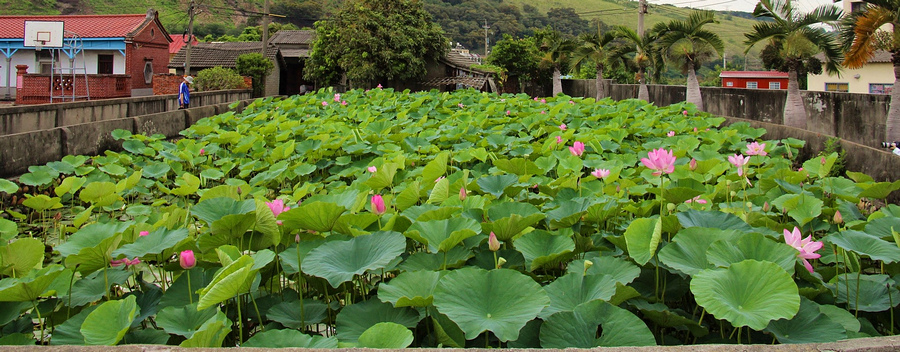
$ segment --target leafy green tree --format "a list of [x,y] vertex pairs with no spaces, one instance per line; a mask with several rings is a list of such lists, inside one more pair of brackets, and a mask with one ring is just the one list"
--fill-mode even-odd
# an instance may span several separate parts
[[[873,57],[876,50],[880,49],[889,51],[892,55],[892,63],[895,77],[894,86],[891,95],[891,101],[886,122],[885,140],[895,141],[900,139],[900,0],[861,0],[868,4],[863,10],[849,14],[842,22],[841,31],[842,43],[846,53],[843,64],[849,68],[861,68]],[[884,24],[890,24],[892,28],[889,32],[879,30]],[[888,40],[884,39],[889,36]]]
[[599,100],[607,96],[602,84],[603,75],[606,64],[608,52],[607,48],[616,38],[613,32],[609,32],[601,33],[599,25],[596,33],[584,33],[579,37],[580,45],[576,48],[572,54],[572,66],[575,67],[585,66],[590,63],[594,64],[596,71],[596,99]]
[[839,75],[839,63],[843,58],[837,40],[836,34],[828,31],[819,25],[836,23],[842,14],[841,9],[833,5],[822,5],[808,13],[801,12],[794,8],[790,0],[760,0],[753,13],[756,18],[770,19],[770,21],[760,21],[755,24],[752,32],[746,34],[747,52],[755,44],[762,41],[773,42],[778,46],[780,55],[785,60],[784,67],[789,74],[788,91],[783,116],[785,125],[805,129],[807,117],[798,82],[798,71],[807,66],[806,62],[815,55],[820,53],[824,54],[826,70],[832,74]]
[[199,71],[194,82],[195,87],[199,91],[204,91],[247,88],[243,77],[233,70],[231,69],[220,67],[214,67]]
[[397,80],[418,79],[426,74],[426,62],[436,59],[447,52],[449,43],[443,36],[441,28],[431,21],[432,17],[417,0],[347,0],[332,20],[316,22],[317,40],[314,44],[304,71],[306,78],[322,82],[334,82],[341,73],[345,74],[352,87],[369,87],[382,80]]
[[268,59],[264,57],[259,53],[250,53],[240,55],[236,60],[236,70],[242,75],[250,76],[253,80],[253,94],[257,97],[263,96],[265,91],[265,83],[266,77],[270,74],[274,67],[274,64]]
[[505,33],[503,39],[494,46],[487,60],[491,64],[502,68],[509,76],[506,83],[517,87],[519,92],[523,92],[523,83],[534,78],[534,74],[538,69],[540,55],[535,44],[535,40],[533,37],[519,38],[517,39]]
[[695,71],[705,62],[717,55],[721,56],[724,51],[724,44],[717,34],[702,28],[705,24],[716,23],[714,13],[710,11],[692,11],[686,21],[674,20],[667,23],[658,23],[652,31],[660,33],[659,46],[665,49],[665,56],[679,67],[683,73],[687,73],[686,96],[686,102],[695,104],[702,111],[703,105],[699,82]]
[[591,27],[590,22],[580,17],[573,8],[552,8],[547,11],[548,24],[554,29],[565,35],[572,36],[577,36],[583,33],[591,32]]

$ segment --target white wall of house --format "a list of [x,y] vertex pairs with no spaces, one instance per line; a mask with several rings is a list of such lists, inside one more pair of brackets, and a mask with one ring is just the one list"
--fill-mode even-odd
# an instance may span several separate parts
[[[40,61],[34,50],[29,50],[19,49],[11,58],[8,71],[7,66],[6,57],[0,54],[0,98],[4,98],[7,93],[7,71],[10,75],[9,86],[10,96],[15,98],[16,74],[15,66],[20,65],[28,65],[27,73],[40,73]],[[125,66],[126,58],[117,50],[91,50],[85,52],[83,58],[85,71],[89,74],[96,74],[98,69],[98,61],[99,55],[113,55],[113,74],[125,74]],[[67,68],[72,66],[67,55],[59,53],[55,53],[59,67]],[[82,67],[82,55],[78,54],[75,58],[74,65],[77,74],[82,74],[85,72],[79,69]],[[72,71],[63,69],[62,74],[71,74]],[[43,49],[42,53],[49,53],[49,49]]]
[[807,90],[812,91],[826,91],[834,89],[836,87],[841,88],[846,87],[849,93],[858,93],[869,94],[871,92],[877,94],[881,88],[892,86],[895,80],[893,71],[893,67],[891,63],[870,63],[863,67],[858,69],[850,69],[844,68],[840,77],[828,75],[825,71],[819,75],[808,75],[807,82]]

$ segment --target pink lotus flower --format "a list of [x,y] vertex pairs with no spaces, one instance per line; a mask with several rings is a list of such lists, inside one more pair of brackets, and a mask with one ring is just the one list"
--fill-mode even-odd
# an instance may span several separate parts
[[378,84],[376,88],[381,89],[383,88],[381,84]]
[[202,156],[205,154],[205,150],[203,149],[202,148],[199,152],[199,155]]
[[572,100],[570,100],[569,103],[573,105],[576,103]]
[[542,110],[541,113],[542,114],[546,114],[546,111]]
[[[284,201],[280,199],[277,199],[271,202],[265,202],[272,212],[274,217],[276,218],[282,213],[291,209],[289,207],[285,206]],[[281,225],[284,223],[280,220],[276,220],[277,225]]]
[[689,168],[692,172],[693,171],[697,168],[697,163],[696,159],[692,158],[690,162],[689,163]]
[[497,238],[494,232],[490,232],[489,237],[488,243],[489,247],[490,250],[495,252],[499,250],[500,248],[500,243]]
[[668,137],[672,137],[675,136],[675,131],[669,131],[667,134]]
[[321,106],[328,106],[328,103],[325,101],[324,100],[321,104],[323,105]]
[[545,99],[541,99],[540,102],[542,103],[546,103],[546,100]]
[[766,201],[763,206],[762,209],[764,212],[768,212],[770,210],[770,206],[768,202]]
[[655,176],[660,176],[664,173],[669,174],[674,172],[674,165],[676,158],[671,150],[666,150],[661,148],[648,152],[648,158],[643,158],[640,160],[644,166],[656,171],[652,173]]
[[538,97],[534,97],[533,99],[534,101],[538,101],[540,99]]
[[460,103],[458,105],[459,108],[464,108],[465,106],[464,104]]
[[820,161],[822,165],[825,165],[826,163],[826,159],[825,157],[821,157],[821,161]]
[[510,110],[507,110],[506,113],[506,115],[510,115]]
[[766,145],[765,143],[751,142],[753,143],[748,144],[746,154],[752,156],[752,155],[765,156],[767,155],[767,152],[764,150]]
[[567,126],[564,122],[563,124],[559,125],[559,128],[563,131],[567,130]]
[[437,178],[434,182],[434,183],[438,183],[439,182],[445,178],[444,176],[441,176]]
[[461,187],[459,194],[459,198],[462,202],[463,201],[467,198],[467,192],[465,188],[466,187]]
[[149,231],[140,231],[139,233],[139,237],[140,235],[141,237],[149,235]]
[[385,205],[383,199],[381,195],[374,195],[371,200],[371,206],[373,213],[377,214],[378,215],[384,214],[386,210]]
[[581,141],[576,141],[572,147],[569,147],[570,152],[574,155],[579,157],[584,153],[585,149],[584,143],[580,142]]
[[556,142],[557,144],[561,144],[563,141],[561,136],[556,136]]
[[607,177],[610,175],[611,171],[607,169],[596,169],[590,174],[599,179],[602,179]]
[[373,173],[377,172],[377,167],[375,166],[369,166],[367,169],[368,172]]
[[682,113],[685,117],[686,116],[688,115],[688,112],[685,110],[683,110]]
[[333,101],[336,102],[340,102],[341,100],[341,95],[337,93],[335,94],[334,95]]
[[706,200],[699,197],[701,196],[699,196],[694,197],[694,198],[686,200],[685,203],[691,203],[706,204],[709,202]]
[[792,232],[784,228],[784,238],[786,243],[796,249],[799,253],[797,256],[802,259],[805,268],[811,273],[814,271],[808,259],[816,259],[821,257],[821,255],[814,253],[823,247],[823,243],[818,241],[813,241],[811,235],[801,240],[802,235],[799,229],[795,226]]
[[745,156],[738,154],[733,155],[728,157],[728,161],[738,168],[738,174],[739,176],[743,176],[743,166],[747,164],[749,161],[749,157],[743,157]]
[[836,212],[833,218],[833,222],[836,224],[844,223],[843,222],[843,218],[841,213],[839,212],[841,211],[836,211]]
[[179,264],[183,269],[188,270],[192,268],[196,265],[196,259],[192,250],[187,250],[180,252],[179,259]]
[[341,105],[344,106],[348,105],[349,104],[345,101],[341,101]]

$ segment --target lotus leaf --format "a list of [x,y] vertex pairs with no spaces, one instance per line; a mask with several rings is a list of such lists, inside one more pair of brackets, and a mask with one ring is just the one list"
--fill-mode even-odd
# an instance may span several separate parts
[[[651,346],[656,344],[655,338],[643,321],[628,311],[614,306],[606,302],[597,300],[580,306],[573,311],[559,312],[547,318],[541,328],[540,337],[542,348],[583,348],[625,346]],[[598,325],[603,331],[598,338]]]
[[314,249],[302,260],[301,267],[304,273],[324,278],[335,288],[342,283],[351,280],[354,275],[358,275],[370,270],[382,269],[401,254],[405,250],[406,244],[405,238],[397,232],[377,232],[370,235],[356,237],[346,241],[336,241],[326,243]]
[[338,343],[336,339],[332,337],[316,336],[311,336],[295,330],[269,330],[256,334],[245,342],[241,347],[272,348],[313,348],[317,349],[338,348]]

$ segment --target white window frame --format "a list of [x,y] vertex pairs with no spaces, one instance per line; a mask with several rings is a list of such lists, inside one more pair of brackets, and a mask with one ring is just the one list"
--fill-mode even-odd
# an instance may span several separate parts
[[781,89],[781,82],[773,81],[774,82],[769,82],[768,87],[768,89]]
[[749,89],[758,89],[758,82],[756,81],[748,81],[746,84],[746,88]]

